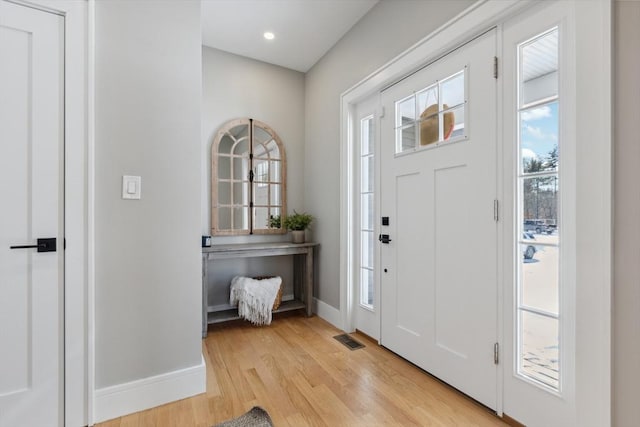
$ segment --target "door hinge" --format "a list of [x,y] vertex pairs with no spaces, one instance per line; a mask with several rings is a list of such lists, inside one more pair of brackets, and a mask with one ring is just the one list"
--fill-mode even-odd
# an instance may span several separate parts
[[493,63],[493,76],[496,80],[498,77],[498,57],[496,56],[494,56]]
[[499,364],[499,345],[500,344],[496,343],[494,345],[494,364]]
[[499,221],[499,201],[496,199],[494,199],[494,219],[496,222]]
[[383,118],[385,115],[385,108],[383,107],[381,107],[380,110],[379,118]]

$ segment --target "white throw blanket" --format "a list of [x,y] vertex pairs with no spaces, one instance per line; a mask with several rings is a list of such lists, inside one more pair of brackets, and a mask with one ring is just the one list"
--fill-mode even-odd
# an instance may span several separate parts
[[282,281],[281,277],[258,280],[247,277],[239,276],[232,278],[230,296],[230,305],[238,305],[238,312],[240,317],[245,319],[256,325],[270,325],[272,318],[272,308]]

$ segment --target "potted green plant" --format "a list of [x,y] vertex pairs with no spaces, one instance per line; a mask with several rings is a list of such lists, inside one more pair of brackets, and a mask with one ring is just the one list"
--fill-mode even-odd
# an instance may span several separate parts
[[285,217],[283,221],[283,226],[292,232],[293,240],[292,238],[293,243],[304,243],[305,239],[305,231],[309,226],[313,220],[313,216],[309,214],[305,213],[297,213],[294,209],[294,213]]
[[281,216],[279,215],[270,215],[267,226],[269,227],[267,228],[277,229],[281,228]]

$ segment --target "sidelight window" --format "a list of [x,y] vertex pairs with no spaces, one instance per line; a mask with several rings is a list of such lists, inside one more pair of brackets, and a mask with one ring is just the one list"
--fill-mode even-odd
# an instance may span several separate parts
[[360,158],[360,224],[359,228],[360,236],[360,305],[372,309],[374,305],[375,290],[374,271],[374,181],[375,174],[374,159],[374,119],[372,115],[362,119],[360,124],[361,128]]
[[517,322],[517,373],[522,376],[544,387],[559,391],[562,371],[561,361],[562,342],[560,334],[562,317],[559,301],[561,283],[560,274],[562,263],[560,248],[561,243],[560,202],[561,187],[559,172],[562,165],[560,133],[560,100],[558,86],[558,28],[554,28],[518,45],[518,168],[517,185],[518,191],[517,204],[518,212],[517,253],[518,265],[516,318]]

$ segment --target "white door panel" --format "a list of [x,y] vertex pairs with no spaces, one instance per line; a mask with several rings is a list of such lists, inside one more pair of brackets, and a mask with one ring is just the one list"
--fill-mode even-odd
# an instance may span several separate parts
[[[386,113],[381,122],[381,215],[390,215],[390,243],[381,245],[381,274],[381,342],[385,346],[493,409],[497,408],[497,372],[493,352],[497,337],[497,228],[493,213],[496,194],[496,81],[493,76],[492,68],[497,36],[492,30],[383,92],[381,101]],[[428,144],[427,112],[413,130],[403,116],[402,124],[406,142],[396,144],[396,102],[416,94],[416,118],[431,101],[422,101],[423,89],[439,84],[440,107],[443,111],[438,143]],[[455,125],[451,132],[444,111],[466,98],[466,105],[454,109]],[[445,79],[457,74],[463,77],[454,91]],[[409,147],[413,139],[418,147],[414,150]]]
[[34,249],[9,249],[13,245],[34,245],[37,238],[55,238],[62,243],[62,187],[63,119],[62,103],[63,77],[63,17],[6,2],[0,0],[0,174],[0,199],[2,203],[2,219],[0,223],[0,326],[2,345],[0,353],[0,426],[54,425],[62,423],[62,341],[63,252],[38,252]]
[[[393,220],[397,219],[397,225],[393,234],[393,239],[404,244],[398,245],[395,255],[395,263],[397,267],[390,272],[395,275],[396,290],[391,300],[384,300],[388,304],[394,304],[394,311],[384,313],[386,314],[396,313],[395,324],[397,328],[417,337],[423,336],[424,328],[424,320],[422,307],[428,296],[425,288],[415,286],[416,278],[425,277],[428,271],[425,264],[412,262],[415,259],[411,251],[426,239],[423,229],[416,230],[415,224],[422,221],[421,214],[423,210],[421,200],[414,196],[419,193],[423,181],[420,172],[395,176],[395,210],[392,216]],[[402,354],[408,353],[410,349],[401,347],[397,350]]]
[[[461,268],[461,261],[471,259],[474,255],[467,243],[476,240],[466,235],[466,227],[459,226],[468,220],[467,215],[474,210],[467,190],[473,177],[469,175],[466,165],[434,170],[434,202],[433,207],[435,212],[434,231],[434,252],[435,256],[434,271],[434,305],[434,340],[437,346],[453,357],[467,358],[469,353],[467,346],[469,341],[468,330],[462,321],[465,317],[466,307],[459,302],[466,300],[465,296],[469,291],[469,285],[474,282],[470,269]],[[464,244],[451,244],[454,242],[464,242]]]

